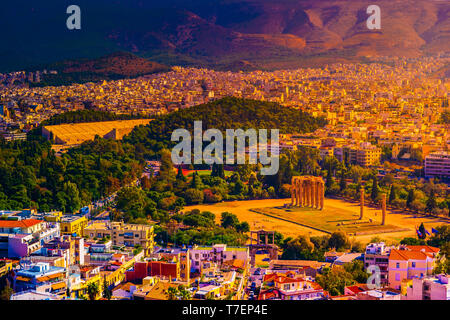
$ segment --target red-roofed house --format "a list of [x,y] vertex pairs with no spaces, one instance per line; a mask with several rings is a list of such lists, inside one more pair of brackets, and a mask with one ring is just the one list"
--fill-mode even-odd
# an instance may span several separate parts
[[316,299],[320,299],[324,297],[324,290],[320,285],[314,282],[306,280],[304,278],[296,276],[295,272],[289,272],[285,274],[276,273],[270,274],[266,274],[263,279],[263,284],[258,300],[297,300]]
[[435,265],[435,261],[436,257],[439,252],[438,248],[427,246],[409,246],[405,247],[402,247],[402,250],[392,249],[389,258],[389,271],[388,278],[390,287],[395,289],[400,290],[402,280],[409,279],[416,277],[421,277],[432,274],[432,271]]
[[45,223],[45,221],[34,219],[25,219],[23,220],[0,220],[0,233],[14,233],[29,234],[41,231]]

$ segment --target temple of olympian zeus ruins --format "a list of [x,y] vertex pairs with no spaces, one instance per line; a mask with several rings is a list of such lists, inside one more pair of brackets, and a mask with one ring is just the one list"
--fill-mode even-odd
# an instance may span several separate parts
[[324,206],[324,194],[325,188],[323,179],[321,177],[311,176],[293,176],[291,182],[291,206],[305,207],[309,207],[318,209],[322,210]]

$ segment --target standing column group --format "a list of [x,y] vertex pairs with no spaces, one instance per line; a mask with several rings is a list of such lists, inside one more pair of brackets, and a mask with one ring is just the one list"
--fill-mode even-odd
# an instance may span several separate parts
[[291,187],[291,206],[310,207],[322,210],[324,205],[324,182],[321,177],[309,176],[296,176],[292,178]]

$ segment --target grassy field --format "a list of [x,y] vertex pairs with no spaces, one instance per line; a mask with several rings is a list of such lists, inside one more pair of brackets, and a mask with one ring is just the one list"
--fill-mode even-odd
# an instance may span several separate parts
[[350,235],[375,234],[380,233],[401,231],[402,228],[392,225],[381,225],[379,221],[375,221],[372,219],[367,219],[359,220],[359,214],[352,211],[329,206],[321,210],[309,208],[287,208],[279,207],[269,207],[252,209],[253,212],[285,220],[327,233],[331,233],[338,230],[343,231]]
[[[211,175],[211,170],[196,170],[198,174],[200,177],[207,176]],[[192,177],[193,173],[194,175],[195,170],[186,170],[186,176],[188,177]],[[233,173],[233,171],[224,170],[225,177],[228,177],[232,175]]]
[[[346,226],[345,224],[354,221],[359,217],[359,204],[336,199],[325,199],[325,206],[323,214],[316,210],[309,209],[305,212],[301,211],[307,209],[295,209],[291,212],[287,211],[285,213],[279,212],[280,216],[260,214],[254,210],[263,208],[269,211],[273,208],[281,208],[286,204],[290,203],[290,199],[268,199],[264,200],[257,200],[222,202],[210,205],[185,206],[184,212],[196,208],[202,211],[210,211],[216,215],[216,222],[220,224],[220,214],[225,211],[235,213],[240,221],[247,221],[250,225],[251,230],[274,230],[281,233],[286,237],[294,237],[301,234],[316,236],[328,234],[327,225],[335,224],[334,227],[329,225],[330,230],[338,227],[336,220],[350,220],[344,221],[344,226],[350,233],[356,233],[352,238],[363,243],[368,243],[373,237],[378,236],[388,242],[397,242],[406,237],[416,237],[415,230],[422,222],[429,231],[433,227],[450,223],[446,220],[407,213],[387,211],[385,228],[394,226],[396,231],[387,232],[381,227],[369,226],[370,230],[366,234],[364,228],[360,225],[352,231],[352,226]],[[365,207],[364,221],[371,219],[375,224],[380,225],[381,219],[381,210],[377,208]],[[306,220],[308,216],[314,216],[308,224]],[[299,219],[303,221],[304,225],[300,224]],[[300,218],[300,214],[304,215]]]

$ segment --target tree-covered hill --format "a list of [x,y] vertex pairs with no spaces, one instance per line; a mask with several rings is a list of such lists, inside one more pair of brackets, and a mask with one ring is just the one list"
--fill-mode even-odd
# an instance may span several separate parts
[[[309,132],[325,124],[325,119],[315,118],[303,112],[272,103],[232,98],[225,98],[217,101],[158,117],[150,125],[137,127],[122,141],[109,140],[98,138],[71,149],[60,157],[56,156],[49,142],[38,135],[36,130],[28,136],[28,141],[16,141],[8,142],[0,139],[0,210],[34,207],[41,211],[56,209],[68,212],[73,212],[94,200],[99,199],[117,190],[122,186],[141,176],[144,164],[144,160],[154,156],[164,148],[170,148],[170,140],[172,131],[178,128],[192,130],[195,119],[203,121],[204,128],[216,128],[222,130],[229,128],[279,129],[281,133],[298,133]],[[60,115],[48,121],[47,124],[87,121],[114,120],[116,116],[96,111],[78,111]]]
[[150,157],[161,150],[164,147],[168,148],[172,145],[170,140],[172,132],[176,129],[181,128],[186,129],[192,133],[194,125],[194,121],[202,121],[203,131],[211,128],[220,129],[223,133],[227,129],[247,129],[251,128],[258,129],[279,129],[281,133],[304,133],[313,131],[325,125],[326,121],[324,118],[314,117],[305,112],[295,109],[282,106],[276,103],[230,97],[227,97],[216,101],[192,107],[188,109],[183,109],[157,118],[148,125],[135,128],[131,134],[123,140],[138,147],[138,152],[142,151],[146,157]]

